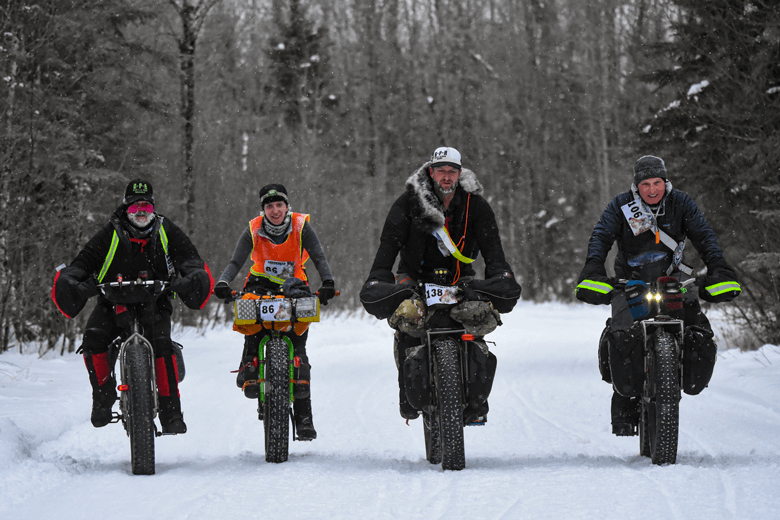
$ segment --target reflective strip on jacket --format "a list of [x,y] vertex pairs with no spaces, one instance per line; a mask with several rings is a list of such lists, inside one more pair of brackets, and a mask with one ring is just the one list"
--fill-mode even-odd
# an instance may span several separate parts
[[[111,241],[107,255],[97,277],[97,283],[102,283],[112,263],[120,241],[117,231],[115,229],[113,232]],[[162,224],[160,225],[159,236],[165,255],[168,255],[168,240],[167,235]]]

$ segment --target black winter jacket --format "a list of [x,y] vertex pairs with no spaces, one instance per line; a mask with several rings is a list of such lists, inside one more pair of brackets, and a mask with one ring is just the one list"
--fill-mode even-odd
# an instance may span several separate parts
[[[464,256],[474,259],[481,253],[485,262],[485,279],[512,271],[504,256],[495,216],[489,204],[482,195],[483,189],[472,171],[463,169],[453,200],[446,211],[433,189],[432,181],[428,173],[430,163],[426,163],[409,177],[406,183],[406,191],[393,204],[388,214],[381,236],[379,248],[370,271],[369,280],[376,280],[392,283],[396,281],[391,270],[400,251],[398,272],[409,276],[417,281],[430,282],[433,269],[444,267],[454,274],[459,261],[452,256],[444,256],[437,247],[437,241],[432,232],[447,223],[448,231],[456,244],[466,235],[460,250]],[[471,264],[460,263],[460,277],[474,276],[475,272]]]
[[[189,282],[178,292],[186,306],[196,309],[205,306],[214,283],[209,269],[186,234],[170,220],[157,213],[152,225],[152,231],[142,240],[133,240],[129,231],[131,225],[124,214],[125,206],[120,206],[105,225],[91,238],[69,266],[58,273],[52,293],[55,303],[66,316],[73,317],[85,304],[68,300],[81,299],[83,291],[73,291],[74,287],[93,276],[98,276],[109,253],[113,236],[116,231],[119,242],[108,269],[102,278],[102,282],[116,281],[120,273],[124,280],[136,280],[141,271],[146,271],[149,279],[170,280],[174,272]],[[161,227],[167,239],[169,267],[161,238]],[[167,299],[160,299],[157,304],[171,309]],[[104,300],[101,295],[100,302]]]
[[[614,266],[617,278],[631,278],[631,268],[626,261],[637,255],[649,251],[671,252],[663,243],[655,244],[655,234],[651,231],[645,231],[635,237],[620,207],[633,200],[632,190],[617,195],[607,206],[593,231],[589,243],[586,264],[578,281],[595,276],[606,277],[605,260],[615,240],[618,248]],[[726,269],[734,273],[725,260],[714,233],[696,204],[687,194],[671,187],[671,183],[667,182],[667,190],[659,213],[656,218],[659,228],[664,231],[678,243],[688,237],[706,265],[710,274],[717,269]]]

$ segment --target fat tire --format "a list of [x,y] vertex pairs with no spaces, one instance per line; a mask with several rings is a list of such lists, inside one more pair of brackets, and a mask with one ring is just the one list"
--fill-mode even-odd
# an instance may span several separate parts
[[126,348],[124,364],[126,375],[125,382],[128,386],[125,397],[127,401],[127,430],[130,440],[132,473],[138,475],[151,475],[155,473],[155,458],[154,391],[151,364],[149,349],[139,341],[135,341]]
[[289,351],[288,345],[283,338],[272,338],[265,345],[266,352],[265,359],[265,382],[264,425],[266,462],[279,463],[288,461],[289,445],[289,428],[290,420],[289,416],[290,400]]
[[676,464],[679,430],[679,404],[681,396],[680,389],[679,352],[676,341],[672,335],[659,326],[651,338],[646,360],[647,365],[646,370],[645,397],[643,401],[640,429],[640,450],[644,450],[643,442],[647,442],[647,453],[640,453],[650,457],[653,464]]
[[434,343],[435,370],[434,375],[436,394],[436,400],[440,429],[442,464],[443,470],[462,470],[465,466],[465,457],[463,427],[463,380],[461,374],[457,343],[448,337]]
[[425,441],[426,455],[426,459],[432,464],[438,465],[442,463],[442,456],[441,439],[440,424],[438,415],[435,410],[431,413],[423,411],[423,424]]

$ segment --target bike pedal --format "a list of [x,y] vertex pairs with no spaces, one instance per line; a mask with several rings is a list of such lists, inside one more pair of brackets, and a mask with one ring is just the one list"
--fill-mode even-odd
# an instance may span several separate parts
[[485,426],[487,422],[483,422],[479,421],[477,422],[467,423],[466,426]]
[[109,423],[109,424],[113,423],[117,423],[121,421],[123,416],[116,412],[112,412],[112,418]]

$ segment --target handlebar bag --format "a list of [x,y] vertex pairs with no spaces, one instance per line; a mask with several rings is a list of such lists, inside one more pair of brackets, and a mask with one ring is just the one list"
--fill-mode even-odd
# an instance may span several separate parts
[[412,298],[415,293],[413,286],[396,284],[375,280],[369,280],[364,285],[360,292],[360,301],[367,312],[379,319],[386,319],[392,316],[395,311],[404,300]]
[[521,294],[521,287],[512,274],[507,272],[484,280],[473,280],[467,284],[472,290],[490,301],[499,313],[507,313],[512,310],[520,298]]

